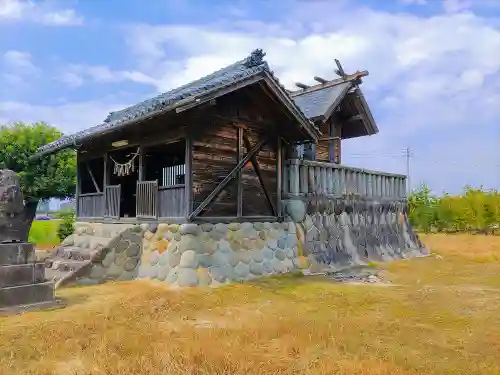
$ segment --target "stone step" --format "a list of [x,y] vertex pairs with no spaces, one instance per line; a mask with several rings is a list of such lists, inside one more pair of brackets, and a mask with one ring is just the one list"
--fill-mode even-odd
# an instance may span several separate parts
[[90,260],[92,255],[96,252],[85,249],[82,249],[78,247],[70,246],[64,247],[59,247],[51,258],[53,260],[59,259],[62,260],[79,260],[81,261],[86,260]]
[[45,271],[45,281],[57,281],[61,279],[69,274],[69,272],[56,270],[50,268],[46,268]]
[[35,249],[33,244],[27,243],[0,243],[0,265],[8,265],[25,264],[29,262],[33,262],[35,259]]
[[88,249],[101,248],[107,245],[111,240],[111,238],[103,237],[92,236],[86,235],[82,235],[84,236],[76,236],[74,237],[72,246],[74,246],[83,249]]
[[0,266],[0,288],[11,287],[16,286],[27,285],[35,283],[40,283],[45,281],[45,263],[31,263],[29,264],[25,264],[4,266]]
[[0,308],[22,305],[27,305],[45,302],[54,301],[55,298],[54,293],[54,282],[46,282],[44,283],[9,287],[0,289]]
[[[59,260],[55,259],[57,260],[53,260],[50,268],[54,270],[57,270],[65,272],[73,272],[82,268],[91,263],[91,261],[87,260],[80,261],[78,260]],[[46,261],[46,265],[47,267],[47,263]]]

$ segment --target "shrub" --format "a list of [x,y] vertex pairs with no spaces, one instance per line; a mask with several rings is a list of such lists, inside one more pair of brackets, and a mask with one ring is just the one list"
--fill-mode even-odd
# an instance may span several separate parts
[[59,217],[61,221],[59,226],[58,233],[58,237],[59,237],[61,241],[72,234],[74,230],[74,226],[76,218],[76,214],[74,209],[71,210],[63,211],[59,213]]

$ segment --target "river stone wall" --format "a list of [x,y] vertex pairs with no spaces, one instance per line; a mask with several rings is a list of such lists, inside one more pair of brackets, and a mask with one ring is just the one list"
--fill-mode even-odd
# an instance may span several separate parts
[[214,287],[226,283],[250,280],[269,275],[274,275],[289,272],[295,268],[308,267],[307,259],[299,256],[295,224],[290,222],[279,223],[255,222],[254,223],[206,224],[166,224],[152,225],[144,234],[143,250],[139,270],[139,278],[154,280],[173,287],[191,287],[195,286]]
[[285,206],[288,214],[297,224],[297,231],[299,243],[308,259],[310,264],[309,271],[319,271],[325,268],[341,268],[346,266],[366,264],[371,261],[387,261],[425,255],[429,252],[422,244],[412,229],[407,216],[407,205],[405,201],[385,201],[341,199],[322,200],[309,199],[288,201]]

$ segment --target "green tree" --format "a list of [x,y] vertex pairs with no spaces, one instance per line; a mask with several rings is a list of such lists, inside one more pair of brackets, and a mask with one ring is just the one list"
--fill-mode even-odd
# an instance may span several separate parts
[[31,158],[39,147],[58,139],[63,135],[60,131],[43,122],[28,124],[18,122],[10,125],[0,126],[0,167],[13,170],[20,176],[21,186],[25,202],[25,221],[29,223],[28,228],[30,227],[35,215],[38,201],[53,198],[65,199],[74,195],[76,183],[76,165],[75,152],[67,150],[53,155],[40,157],[36,159]]

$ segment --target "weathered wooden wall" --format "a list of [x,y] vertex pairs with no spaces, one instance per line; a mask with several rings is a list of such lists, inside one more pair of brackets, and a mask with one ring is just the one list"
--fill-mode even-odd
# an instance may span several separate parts
[[[329,122],[317,124],[322,134],[322,138],[338,137],[339,139],[330,140],[330,139],[320,140],[316,147],[316,160],[323,162],[331,162],[339,164],[341,163],[341,133],[342,125],[340,121],[335,118],[333,115]],[[333,154],[333,159],[331,158],[330,151],[331,144],[333,144],[334,153]]]

